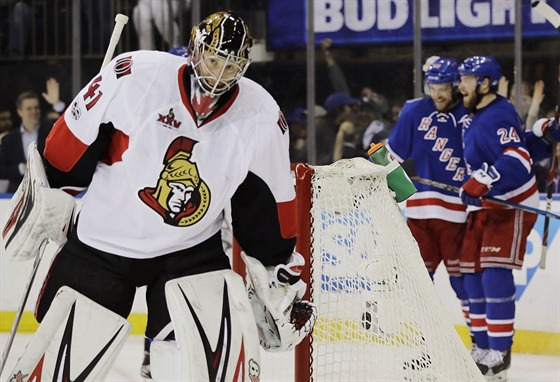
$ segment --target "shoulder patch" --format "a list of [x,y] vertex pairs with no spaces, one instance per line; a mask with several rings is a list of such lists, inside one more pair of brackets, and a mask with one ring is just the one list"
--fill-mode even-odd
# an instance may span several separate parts
[[283,135],[284,134],[288,131],[288,124],[282,112],[280,110],[279,114],[279,118],[277,122],[277,124],[279,127]]
[[131,70],[133,62],[132,58],[131,56],[127,56],[119,59],[116,62],[114,69],[117,79],[118,79],[124,76],[131,74]]

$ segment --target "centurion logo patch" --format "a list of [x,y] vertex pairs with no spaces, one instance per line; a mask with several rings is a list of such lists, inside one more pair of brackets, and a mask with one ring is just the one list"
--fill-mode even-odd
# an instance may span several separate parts
[[210,201],[210,192],[205,182],[201,179],[196,164],[190,160],[193,148],[197,142],[187,137],[178,137],[168,146],[163,162],[164,166],[155,187],[146,187],[138,192],[140,199],[163,218],[165,223],[175,226],[189,226],[195,224],[204,216],[208,209]]

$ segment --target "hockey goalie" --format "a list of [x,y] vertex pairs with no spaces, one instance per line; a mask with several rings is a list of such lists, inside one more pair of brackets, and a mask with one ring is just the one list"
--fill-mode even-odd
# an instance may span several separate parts
[[[288,155],[289,137],[287,125],[277,103],[261,86],[243,76],[250,62],[249,56],[252,40],[245,22],[233,12],[215,12],[193,28],[186,57],[153,51],[126,52],[116,57],[79,92],[68,108],[55,123],[45,146],[43,183],[30,178],[29,195],[41,192],[85,191],[80,211],[73,220],[70,214],[50,214],[27,230],[14,231],[14,219],[4,229],[29,248],[22,257],[32,258],[45,238],[58,239],[61,248],[51,264],[36,304],[35,316],[41,325],[8,378],[20,381],[60,380],[103,381],[130,332],[129,316],[137,287],[146,286],[147,319],[144,363],[140,371],[143,377],[158,380],[205,381],[258,381],[260,373],[259,344],[269,352],[292,349],[312,330],[316,315],[316,307],[302,299],[306,286],[299,276],[305,260],[294,250],[296,229],[295,196]],[[224,209],[230,202],[234,236],[246,252],[247,283],[230,269],[230,262],[223,249],[220,231]],[[29,197],[24,211],[16,203],[13,216],[23,211],[43,217],[43,208],[49,210],[51,201]],[[44,164],[36,163],[38,171]]]

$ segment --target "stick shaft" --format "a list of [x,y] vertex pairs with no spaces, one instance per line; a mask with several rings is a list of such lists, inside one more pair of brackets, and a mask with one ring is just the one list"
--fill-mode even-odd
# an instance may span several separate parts
[[108,47],[102,64],[101,69],[103,69],[111,60],[113,56],[116,47],[120,39],[121,34],[124,27],[128,21],[128,17],[121,14],[117,14],[115,18],[116,23],[112,33]]
[[5,346],[2,354],[2,358],[0,366],[0,377],[1,375],[9,355],[16,333],[20,323],[22,314],[28,299],[30,292],[32,286],[45,249],[49,239],[45,239],[41,244],[39,248],[33,264],[32,270],[28,281],[25,287],[23,296],[18,307],[15,318],[13,323]]
[[560,14],[550,6],[550,5],[543,1],[534,1],[531,6],[540,14],[547,19],[547,21],[551,23],[559,32],[560,30]]
[[[551,212],[520,204],[504,200],[489,196],[483,196],[482,199],[493,203],[514,208],[541,215],[560,220],[560,215]],[[457,193],[459,193],[460,188],[443,183],[431,180],[416,176],[412,176],[411,180],[437,188]]]

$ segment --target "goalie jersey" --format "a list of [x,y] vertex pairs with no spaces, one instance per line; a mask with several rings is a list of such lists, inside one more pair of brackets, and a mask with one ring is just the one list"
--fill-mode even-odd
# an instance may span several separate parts
[[[390,151],[401,163],[408,159],[414,160],[416,176],[461,188],[466,172],[463,158],[462,137],[462,125],[468,117],[468,111],[461,102],[445,113],[437,111],[433,101],[430,97],[423,97],[407,101],[388,139],[387,147]],[[466,208],[456,193],[427,185],[415,183],[418,192],[411,196],[406,202],[406,217],[418,219],[438,219],[458,223],[466,222]]]
[[288,153],[289,140],[287,124],[277,104],[267,91],[249,79],[243,78],[227,93],[214,100],[213,111],[201,122],[190,104],[201,98],[191,96],[191,70],[187,59],[162,52],[139,51],[121,54],[111,61],[76,97],[55,124],[47,140],[45,155],[51,187],[87,187],[77,225],[77,235],[82,242],[97,249],[129,258],[151,258],[193,247],[217,234],[221,230],[224,209],[231,199],[234,234],[239,243],[251,256],[259,258],[265,265],[279,264],[291,255],[296,240],[295,195]]

